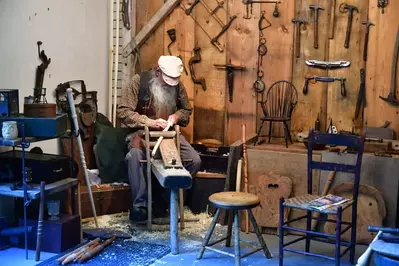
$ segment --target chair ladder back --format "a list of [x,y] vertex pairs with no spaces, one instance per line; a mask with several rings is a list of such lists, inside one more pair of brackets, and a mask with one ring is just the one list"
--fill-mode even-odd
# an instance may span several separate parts
[[[364,148],[365,134],[364,130],[361,136],[346,135],[340,134],[330,134],[323,132],[316,132],[311,128],[309,132],[308,145],[308,194],[312,194],[312,184],[313,170],[332,171],[354,174],[354,183],[353,198],[357,199],[359,190],[360,176],[360,171],[361,167]],[[332,145],[345,146],[355,148],[357,157],[355,164],[338,163],[328,162],[313,161],[312,154],[313,156],[313,144],[321,144]]]

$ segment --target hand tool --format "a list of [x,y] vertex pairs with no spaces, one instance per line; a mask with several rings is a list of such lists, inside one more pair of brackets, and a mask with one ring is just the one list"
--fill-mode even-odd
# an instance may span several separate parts
[[[160,136],[157,141],[152,151],[151,155],[154,157],[164,137],[162,136]],[[168,123],[164,130],[163,130],[164,132],[169,130],[171,126],[172,127],[173,125],[169,123]]]
[[216,14],[217,11],[221,8],[223,8],[224,2],[225,1],[220,1],[220,2],[216,0],[217,2],[217,6],[212,10],[210,14],[212,15]]
[[[258,24],[258,28],[260,37],[262,37],[264,36],[263,31],[264,30],[272,26],[271,22],[265,17],[265,15],[266,11],[262,11],[261,16],[259,19]],[[263,24],[265,22],[267,23],[264,27]]]
[[79,129],[77,116],[71,88],[66,89],[67,97],[70,109],[71,118],[73,122],[74,130],[76,134],[77,138],[78,147],[80,155],[81,162],[84,172],[85,179],[90,202],[96,227],[97,229],[98,227],[97,217],[96,212],[93,196],[90,184],[86,162],[81,137],[79,133]]
[[361,79],[360,86],[357,101],[356,105],[355,114],[355,118],[356,120],[359,116],[361,108],[366,106],[365,87],[366,83],[365,74],[365,70],[363,67],[360,71],[360,81]]
[[306,21],[299,19],[293,19],[292,22],[293,23],[296,25],[296,41],[295,39],[296,45],[296,57],[299,58],[300,56],[300,35],[301,25],[306,23]]
[[334,77],[325,77],[317,76],[313,76],[311,77],[305,77],[305,81],[303,89],[303,94],[306,95],[308,91],[309,82],[312,80],[314,80],[315,81],[311,83],[322,82],[331,82],[340,81],[341,83],[341,94],[344,98],[346,95],[346,89],[345,84],[346,78]]
[[346,10],[348,10],[348,20],[346,34],[345,42],[344,46],[345,48],[349,48],[350,39],[352,26],[353,16],[353,12],[355,11],[359,12],[358,8],[356,6],[350,5],[345,5],[343,8]]
[[[170,49],[170,46],[174,43],[176,42],[176,30],[174,29],[170,29],[166,31],[168,32],[167,33],[171,41],[168,45],[168,49],[169,55],[172,55],[172,53]],[[184,71],[187,76],[188,74],[188,72],[186,68],[184,63],[183,58],[180,54],[178,57],[182,60],[183,66]]]
[[[196,5],[201,2],[199,1],[200,0],[195,0],[191,6],[187,9],[184,6],[180,5],[180,7],[184,10],[186,15],[190,15],[193,19],[196,24],[200,27],[209,38],[211,42],[211,44],[215,46],[220,52],[223,52],[224,50],[222,46],[218,41],[218,40],[222,34],[226,32],[231,25],[233,21],[238,17],[234,15],[234,16],[230,17],[229,21],[225,24],[216,16],[216,14],[211,15],[222,27],[221,31],[214,37],[212,38],[195,18],[192,14],[192,11],[195,6]],[[212,11],[208,6],[202,2],[200,3],[202,3],[205,8],[210,14]]]
[[399,27],[397,30],[396,39],[392,61],[391,78],[391,86],[389,95],[386,98],[379,96],[381,99],[393,105],[398,106],[399,106],[399,102],[396,98],[395,94],[396,86],[397,63],[399,54]]
[[350,66],[350,62],[348,61],[333,61],[327,62],[329,61],[311,60],[306,60],[305,62],[307,66],[314,67],[325,69],[334,69],[348,67]]
[[130,4],[130,0],[123,0],[121,14],[122,12],[122,19],[124,26],[127,30],[130,30],[131,28],[129,12]]
[[330,16],[329,35],[329,39],[333,39],[334,37],[335,18],[335,12],[336,0],[332,0],[331,2],[330,9]]
[[200,47],[194,47],[193,52],[194,50],[194,56],[190,58],[189,63],[190,72],[192,80],[195,84],[199,84],[201,85],[203,90],[206,91],[206,83],[204,77],[201,77],[197,78],[195,74],[194,68],[193,64],[198,63],[201,61],[201,57],[200,53],[201,49]]
[[378,2],[377,6],[380,8],[382,8],[382,14],[384,14],[384,7],[385,9],[388,4],[388,0],[377,0]]
[[[248,159],[246,141],[246,125],[244,124],[242,124],[242,141],[243,149],[243,153],[244,177],[244,192],[247,193],[248,193]],[[246,213],[245,220],[245,230],[248,235],[249,229],[249,221],[248,212],[244,212]]]
[[365,61],[367,61],[368,45],[369,40],[369,36],[370,26],[374,25],[376,25],[368,21],[361,22],[363,23],[361,24],[366,25],[366,29],[365,36],[364,44],[363,59]]
[[310,5],[309,8],[314,11],[314,48],[317,49],[318,49],[318,24],[319,10],[323,10],[325,9],[317,5]]
[[[279,17],[280,14],[278,8],[278,4],[282,2],[280,1],[271,1],[253,0],[242,0],[243,4],[246,5],[246,16],[242,17],[245,19],[250,19],[252,16],[253,5],[254,3],[258,3],[263,4],[261,3],[270,4],[275,4],[275,8],[273,14],[274,17]],[[249,13],[249,4],[251,6],[251,10]]]
[[246,67],[242,66],[235,65],[231,64],[231,59],[228,64],[224,65],[220,64],[214,64],[215,67],[219,69],[225,69],[227,72],[227,77],[229,92],[229,99],[231,103],[233,100],[233,93],[234,75],[234,71],[241,71],[246,70]]

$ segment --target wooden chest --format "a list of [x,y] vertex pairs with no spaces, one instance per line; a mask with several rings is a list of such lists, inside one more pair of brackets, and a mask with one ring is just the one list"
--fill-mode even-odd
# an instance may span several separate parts
[[[132,199],[130,190],[130,186],[126,186],[120,185],[116,186],[112,186],[108,184],[103,184],[105,185],[92,186],[93,197],[95,205],[97,217],[98,216],[117,213],[126,212],[131,208],[132,204]],[[81,186],[81,202],[82,218],[93,217],[90,201],[86,186]]]
[[[80,242],[80,217],[76,215],[69,215],[61,214],[59,220],[52,221],[50,220],[43,220],[43,233],[42,238],[41,251],[53,253],[60,253],[79,244]],[[35,229],[33,233],[28,234],[28,248],[34,250],[35,250],[36,246],[37,233]],[[37,220],[30,219],[26,221],[28,226],[34,226],[34,228],[37,228]],[[19,226],[23,226],[23,219],[19,219]],[[23,245],[25,241],[20,241],[21,245]]]

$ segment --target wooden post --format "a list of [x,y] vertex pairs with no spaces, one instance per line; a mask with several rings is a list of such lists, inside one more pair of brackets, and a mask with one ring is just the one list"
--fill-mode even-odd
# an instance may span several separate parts
[[170,237],[171,253],[176,256],[179,252],[179,248],[178,229],[178,189],[174,188],[172,190],[171,188],[170,199]]
[[[183,189],[179,189],[179,201],[180,219],[180,229],[181,231],[184,230],[185,225],[184,216],[184,193]],[[179,125],[175,125],[176,136],[175,137],[176,141],[176,145],[178,152],[179,157],[181,158],[180,136],[180,129]]]
[[40,203],[39,212],[38,223],[37,234],[36,253],[35,260],[38,261],[40,260],[40,254],[41,242],[43,226],[43,216],[44,212],[45,194],[45,183],[43,180],[40,184]]

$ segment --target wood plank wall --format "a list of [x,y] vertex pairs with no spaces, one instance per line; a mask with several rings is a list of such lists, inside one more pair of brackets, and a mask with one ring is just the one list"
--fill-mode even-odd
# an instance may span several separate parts
[[[399,22],[399,17],[395,13],[399,8],[399,1],[390,1],[383,15],[377,5],[377,0],[336,0],[334,31],[334,39],[329,39],[331,8],[332,0],[281,0],[279,7],[280,17],[273,17],[274,4],[253,4],[251,19],[244,19],[246,8],[241,0],[228,0],[216,14],[224,24],[234,15],[238,16],[229,29],[219,40],[225,51],[220,53],[210,42],[203,30],[179,7],[174,10],[169,17],[155,32],[140,49],[142,70],[156,66],[159,55],[168,54],[167,47],[170,41],[167,33],[168,29],[175,28],[177,32],[177,41],[171,48],[173,55],[181,55],[188,71],[188,62],[193,54],[193,48],[198,45],[201,49],[201,62],[195,65],[196,75],[205,77],[207,86],[206,92],[202,90],[201,86],[193,83],[190,76],[183,75],[183,82],[187,89],[194,110],[189,127],[182,130],[190,141],[197,141],[201,139],[215,139],[227,145],[239,140],[241,135],[240,125],[245,122],[248,135],[257,132],[259,111],[257,104],[257,96],[252,86],[256,79],[259,41],[258,21],[262,11],[272,25],[264,31],[268,53],[263,58],[261,69],[266,73],[263,79],[267,88],[278,80],[291,80],[298,90],[299,100],[294,113],[291,125],[291,134],[306,131],[313,125],[319,113],[322,129],[326,128],[330,117],[339,130],[360,130],[362,126],[380,126],[387,120],[392,121],[391,128],[399,133],[399,108],[393,107],[379,99],[380,95],[387,96],[389,92],[393,46]],[[160,0],[145,1],[136,0],[136,34],[162,5],[164,1]],[[304,77],[312,75],[346,77],[347,97],[341,97],[339,82],[310,84],[308,94],[302,94]],[[221,30],[219,23],[209,14],[201,3],[194,8],[193,15],[212,38]],[[355,108],[360,82],[360,71],[362,67],[366,68],[366,88],[367,106],[361,119],[354,121]],[[236,65],[243,65],[248,69],[235,72],[233,102],[229,102],[229,92],[227,86],[226,71],[214,68],[213,64],[225,64],[229,62]],[[349,49],[344,48],[344,44],[348,14],[340,12],[339,7],[343,2],[357,6],[360,12],[354,14],[352,32]],[[311,68],[304,64],[307,59],[330,61],[341,60],[348,60],[352,63],[349,68],[334,70]],[[319,17],[319,49],[313,49],[314,16],[308,7],[312,4],[323,7]],[[370,29],[369,53],[367,64],[362,60],[365,29],[361,22],[368,19],[376,25]],[[295,29],[292,18],[305,19],[308,23],[301,28],[300,41],[300,59],[294,56],[295,40]],[[202,0],[212,9],[216,7],[216,0]],[[187,9],[193,0],[183,0],[181,4]],[[275,132],[283,132],[277,126]]]

